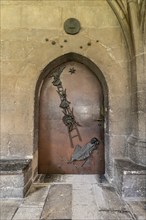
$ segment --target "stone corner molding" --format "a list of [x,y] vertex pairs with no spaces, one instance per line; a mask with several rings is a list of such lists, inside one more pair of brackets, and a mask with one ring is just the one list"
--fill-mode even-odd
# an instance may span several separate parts
[[144,33],[144,37],[146,34],[145,29],[146,29],[145,25],[146,27],[146,0],[140,0],[138,1],[139,3],[139,9],[140,23],[140,27],[141,31]]
[[119,23],[121,27],[124,37],[128,50],[130,58],[131,56],[132,58],[133,50],[132,52],[133,48],[131,35],[130,31],[131,32],[129,24],[129,20],[128,11],[127,7],[128,7],[127,3],[123,2],[125,1],[119,0],[106,0],[109,5],[113,11],[116,16]]
[[145,30],[144,25],[145,27],[146,13],[146,0],[125,0],[127,1],[119,0],[106,0],[109,5],[115,14],[118,20],[122,30],[125,40],[129,53],[130,57],[134,55],[135,41],[136,43],[135,35],[133,38],[132,33],[132,32],[137,29],[137,32],[139,36],[146,35]]

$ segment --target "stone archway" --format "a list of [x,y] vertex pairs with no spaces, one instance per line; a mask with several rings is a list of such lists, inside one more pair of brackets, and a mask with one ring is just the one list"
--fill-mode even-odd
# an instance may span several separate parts
[[[84,66],[92,72],[99,82],[103,95],[103,109],[102,109],[104,117],[104,129],[103,140],[104,144],[108,143],[108,91],[106,82],[102,73],[99,69],[92,61],[85,57],[75,53],[69,53],[59,57],[47,65],[40,76],[37,84],[36,95],[37,100],[36,101],[36,108],[37,117],[35,118],[39,118],[39,113],[38,108],[39,110],[39,105],[41,90],[42,86],[45,81],[46,77],[57,67],[67,62],[75,62],[79,63]],[[105,153],[104,157],[106,158],[105,165],[109,163],[110,159],[109,160],[108,150],[108,146],[105,146]],[[36,130],[36,136],[38,133],[39,125],[39,121],[36,119],[35,123],[36,127],[35,132]],[[104,173],[104,168],[103,168],[101,173]],[[35,140],[36,140],[38,141],[39,140],[35,138]],[[47,171],[44,172],[47,173]]]

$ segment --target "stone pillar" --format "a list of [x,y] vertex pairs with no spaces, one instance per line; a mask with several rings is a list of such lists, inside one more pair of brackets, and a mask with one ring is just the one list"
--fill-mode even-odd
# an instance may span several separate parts
[[144,35],[140,27],[139,9],[138,2],[137,0],[129,0],[128,2],[127,0],[128,8],[129,19],[130,25],[132,38],[133,42],[134,52],[134,56],[131,63],[135,63],[135,68],[137,80],[136,97],[137,95],[137,120],[138,118],[137,127],[137,135],[133,138],[132,142],[130,139],[130,142],[134,149],[130,148],[129,150],[130,158],[134,160],[137,163],[144,165],[146,165],[145,153],[146,151],[146,79],[145,64],[146,64],[144,60],[145,56],[144,51]]

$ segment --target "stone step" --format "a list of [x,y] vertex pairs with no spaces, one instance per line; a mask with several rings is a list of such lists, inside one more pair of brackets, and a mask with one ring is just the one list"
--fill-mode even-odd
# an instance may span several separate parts
[[32,173],[31,160],[29,159],[19,159],[11,160],[1,159],[0,162],[0,198],[23,198],[27,192],[32,182]]
[[120,195],[124,198],[126,199],[135,200],[145,200],[146,198],[146,167],[144,167],[140,165],[135,164],[134,162],[128,159],[116,159],[114,164],[115,178],[115,187]]

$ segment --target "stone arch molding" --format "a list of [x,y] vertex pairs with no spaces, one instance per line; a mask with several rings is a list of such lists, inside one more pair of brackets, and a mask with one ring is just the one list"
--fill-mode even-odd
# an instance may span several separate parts
[[112,0],[107,0],[108,3],[111,8],[115,14],[118,20],[122,30],[123,34],[129,53],[130,58],[132,59],[132,57],[136,55],[138,48],[140,47],[139,42],[145,34],[145,30],[146,14],[146,1],[142,0],[129,0],[125,1],[121,0],[117,0],[111,1]]
[[[89,68],[95,74],[99,80],[100,81],[103,92],[104,98],[104,111],[106,111],[105,116],[105,133],[104,131],[105,137],[104,136],[105,141],[105,148],[107,148],[106,146],[109,143],[108,136],[109,138],[108,131],[108,88],[104,75],[101,71],[97,66],[96,64],[86,57],[80,54],[79,54],[71,52],[60,56],[52,61],[42,70],[37,82],[35,93],[35,106],[34,129],[34,144],[35,146],[34,153],[38,150],[37,146],[38,140],[38,130],[39,102],[39,93],[41,89],[41,85],[42,85],[45,78],[49,73],[49,72],[55,68],[59,65],[69,61],[75,61],[83,64]],[[110,163],[111,158],[109,158],[108,150],[107,152],[105,149],[105,158],[108,158],[108,163]],[[105,167],[106,169],[106,165],[105,163]],[[38,160],[37,158],[34,159]]]
[[[109,142],[108,137],[109,139],[109,134],[108,136],[109,130],[109,124],[108,109],[109,111],[108,102],[109,104],[108,97],[108,88],[107,83],[105,79],[104,75],[95,63],[93,62],[88,58],[80,54],[71,52],[69,53],[67,53],[58,57],[52,61],[42,70],[38,80],[37,82],[36,91],[35,98],[36,96],[35,103],[35,128],[36,133],[38,131],[38,127],[39,121],[37,121],[39,118],[39,104],[41,88],[43,87],[43,83],[49,74],[57,67],[67,62],[72,61],[80,63],[87,67],[89,69],[95,74],[101,86],[102,91],[103,95],[103,105],[104,125],[104,147],[105,149],[109,148],[108,144]],[[108,151],[105,150],[106,158],[108,158],[108,162],[111,160],[110,155],[109,156]],[[34,134],[37,135],[37,134],[38,133]],[[106,163],[105,166],[106,168]]]
[[[106,109],[106,113],[108,110],[108,88],[106,80],[104,75],[97,65],[88,58],[80,54],[79,54],[71,52],[69,53],[67,53],[58,57],[52,61],[42,70],[40,75],[37,81],[35,92],[35,109],[38,109],[39,95],[43,82],[48,74],[54,69],[58,66],[66,62],[71,61],[75,61],[81,63],[91,70],[97,77],[101,85],[103,91],[104,101],[104,105]],[[107,121],[106,128],[106,132],[108,132],[108,114],[106,114],[105,119],[106,123]],[[36,121],[35,124],[36,126]],[[36,114],[38,114],[37,112]],[[36,116],[35,118],[37,118]]]
[[[28,62],[35,65],[34,71],[31,71],[35,78],[34,92],[34,96],[35,104],[33,110],[34,108],[34,124],[33,133],[34,131],[33,140],[33,147],[32,151],[34,156],[35,164],[37,164],[37,150],[38,128],[38,123],[37,119],[38,111],[38,105],[39,93],[43,80],[48,73],[51,69],[49,68],[54,68],[58,61],[57,57],[61,57],[62,62],[72,59],[71,60],[77,59],[75,60],[82,63],[87,63],[92,71],[94,71],[94,68],[99,71],[98,77],[103,86],[104,92],[106,95],[105,100],[107,108],[114,108],[113,103],[113,97],[109,98],[110,102],[108,102],[108,98],[112,93],[116,94],[120,96],[123,91],[123,86],[121,83],[120,88],[115,86],[118,79],[119,81],[119,75],[122,79],[126,80],[127,76],[127,72],[125,72],[124,67],[118,63],[116,59],[113,58],[106,47],[99,43],[93,46],[88,47],[88,49],[84,50],[78,49],[71,47],[64,49],[65,50],[59,49],[55,49],[55,46],[50,47],[43,44],[41,48],[36,48],[28,58]],[[107,119],[106,126],[106,130],[107,136],[105,144],[108,146],[108,150],[105,154],[105,159],[107,163],[104,168],[109,170],[104,172],[108,173],[107,177],[108,176],[112,176],[112,170],[113,155],[110,153],[112,146],[110,146],[110,142],[108,132],[108,117]],[[110,118],[110,110],[108,115]],[[82,39],[85,40],[87,39]]]

